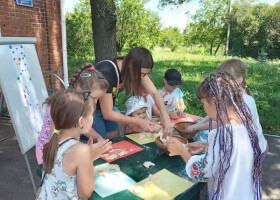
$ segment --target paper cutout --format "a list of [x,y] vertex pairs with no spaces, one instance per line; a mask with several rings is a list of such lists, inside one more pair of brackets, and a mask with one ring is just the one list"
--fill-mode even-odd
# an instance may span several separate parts
[[29,119],[29,121],[27,118],[26,122],[30,121],[33,132],[34,140],[37,138],[39,133],[40,133],[41,127],[43,123],[41,116],[39,107],[34,105],[38,104],[37,96],[31,76],[29,72],[27,63],[24,59],[25,55],[24,54],[24,50],[22,45],[10,45],[9,47],[13,60],[14,68],[16,72],[16,75],[15,80],[17,80],[21,98],[20,100],[23,101],[24,106],[23,108],[26,112]]
[[[146,200],[163,200],[172,199],[174,198],[194,185],[195,184],[174,174],[165,169],[164,169],[154,174],[159,177],[158,178],[153,180],[151,180],[147,178],[132,186],[128,189],[136,195]],[[143,194],[136,194],[133,190],[134,187],[143,187]],[[143,184],[147,182],[148,181],[152,182],[149,184]]]
[[146,137],[141,139],[140,140],[139,135],[143,133],[134,133],[136,134],[132,134],[124,135],[127,137],[139,144],[143,145],[144,144],[150,143],[155,141],[156,138],[162,134],[162,133],[153,134],[152,132],[152,137]]
[[[107,152],[104,154],[109,154],[105,157],[101,157],[101,158],[110,163],[111,162],[127,156],[131,155],[140,151],[144,150],[144,148],[138,147],[138,146],[131,143],[127,141],[123,141],[119,142],[112,144],[112,149],[111,149]],[[117,157],[113,159],[105,159],[108,157],[114,154],[115,154]],[[125,152],[124,151],[128,152],[126,154],[122,154],[121,152]]]
[[[136,182],[132,179],[122,172],[116,172],[113,170],[107,174],[107,176],[95,176],[95,192],[103,198],[104,198],[111,195],[121,191],[127,189],[131,186],[135,184]],[[107,163],[100,165],[96,166],[96,168],[101,167],[106,167],[110,164],[108,163]]]

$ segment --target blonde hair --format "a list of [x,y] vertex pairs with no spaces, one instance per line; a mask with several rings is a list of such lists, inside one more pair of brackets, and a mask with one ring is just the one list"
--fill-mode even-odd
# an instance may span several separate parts
[[225,61],[218,67],[217,72],[225,71],[229,73],[236,79],[240,78],[241,76],[243,79],[241,83],[242,88],[244,88],[246,93],[251,96],[253,96],[253,95],[249,89],[247,88],[246,79],[247,73],[247,69],[245,65],[241,60],[237,59],[229,59]]

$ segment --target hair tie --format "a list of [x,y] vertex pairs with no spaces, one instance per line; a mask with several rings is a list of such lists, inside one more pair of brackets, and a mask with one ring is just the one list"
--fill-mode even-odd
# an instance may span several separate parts
[[93,65],[88,69],[92,71],[96,68],[93,66]]
[[55,134],[59,134],[59,130],[56,129],[55,128],[53,133]]
[[248,86],[246,85],[243,87],[248,88]]

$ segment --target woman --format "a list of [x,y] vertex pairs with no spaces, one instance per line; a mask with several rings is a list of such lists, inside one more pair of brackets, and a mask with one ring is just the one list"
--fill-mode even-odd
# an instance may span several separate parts
[[105,95],[99,99],[94,116],[93,128],[104,138],[112,138],[119,135],[118,127],[118,123],[138,125],[148,132],[154,132],[154,123],[146,119],[141,119],[123,115],[113,110],[115,99],[118,93],[119,87],[120,89],[123,84],[126,91],[127,96],[133,93],[138,96],[141,96],[142,88],[141,86],[151,94],[158,108],[159,108],[164,126],[164,136],[171,135],[173,128],[161,97],[153,83],[147,75],[153,68],[153,59],[149,50],[142,47],[137,47],[130,50],[126,57],[118,57],[112,60],[105,60],[96,64],[95,68],[100,71],[108,82],[109,86]]

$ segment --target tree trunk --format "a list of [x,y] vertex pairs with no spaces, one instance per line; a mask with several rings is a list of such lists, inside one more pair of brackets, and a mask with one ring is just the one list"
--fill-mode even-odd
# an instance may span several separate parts
[[94,43],[95,61],[96,63],[102,60],[107,59],[111,59],[115,57],[116,57],[117,53],[116,44],[116,15],[115,11],[116,9],[115,5],[114,0],[90,0],[92,16],[92,21],[93,37]]
[[218,45],[214,53],[214,55],[216,55],[218,50],[219,50],[220,46],[222,42],[222,39],[218,44]]
[[212,55],[213,49],[213,42],[211,42],[210,51],[210,55]]
[[228,53],[229,41],[230,32],[231,20],[231,12],[232,2],[233,1],[229,0],[229,5],[228,16],[228,20],[227,35],[225,49],[225,54],[227,57]]

